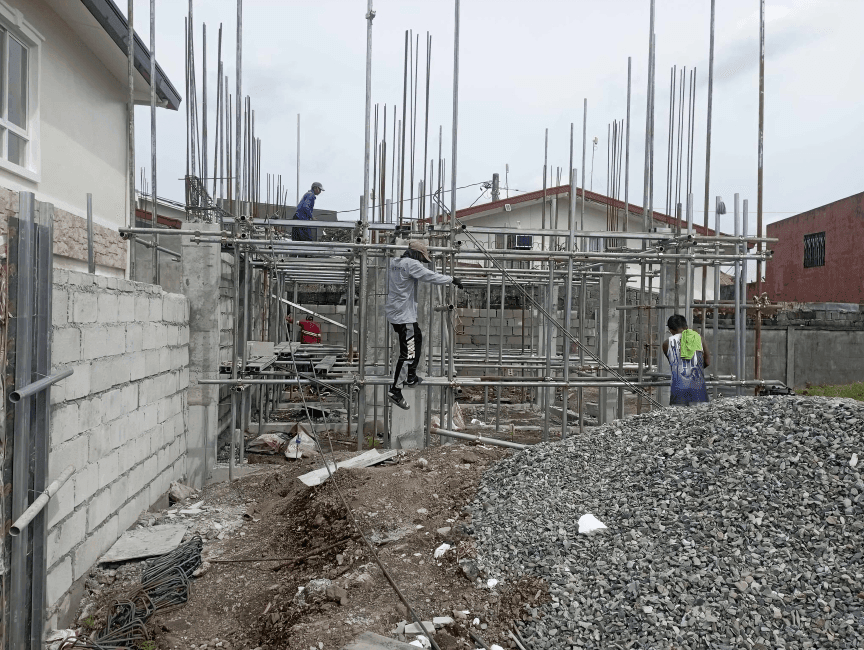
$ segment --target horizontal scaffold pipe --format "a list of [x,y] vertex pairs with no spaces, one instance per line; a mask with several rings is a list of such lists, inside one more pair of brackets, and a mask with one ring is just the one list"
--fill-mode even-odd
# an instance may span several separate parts
[[479,436],[437,428],[431,428],[429,433],[440,435],[440,436],[486,444],[521,450],[528,448],[530,445],[521,444],[513,442],[498,439]]

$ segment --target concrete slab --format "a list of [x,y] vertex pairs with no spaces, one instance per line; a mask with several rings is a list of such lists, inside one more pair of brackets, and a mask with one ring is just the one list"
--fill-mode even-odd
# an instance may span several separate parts
[[[345,461],[336,463],[335,470],[332,463],[328,463],[332,471],[340,469],[347,469],[365,467],[371,466],[393,457],[397,454],[397,450],[389,450],[382,452],[372,449]],[[328,479],[330,474],[326,467],[322,467],[306,474],[299,476],[299,480],[308,486],[315,486],[319,485]]]
[[342,648],[342,650],[415,650],[415,646],[392,639],[367,631],[363,633],[358,637],[347,645]]
[[394,449],[420,449],[425,448],[425,427],[427,392],[422,386],[420,388],[404,389],[402,394],[409,406],[409,410],[404,410],[397,407],[392,407],[391,440]]
[[159,556],[168,553],[176,548],[181,542],[187,528],[185,525],[160,525],[147,528],[140,528],[126,531],[114,544],[98,562],[103,563],[108,563]]

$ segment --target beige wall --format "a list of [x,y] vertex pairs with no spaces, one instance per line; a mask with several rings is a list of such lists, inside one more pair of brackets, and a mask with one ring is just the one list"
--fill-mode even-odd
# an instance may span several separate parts
[[15,191],[25,190],[34,192],[38,200],[45,201],[72,215],[86,217],[86,193],[93,193],[94,222],[115,229],[124,225],[128,211],[126,196],[126,91],[63,20],[41,0],[4,0],[8,5],[20,11],[27,22],[42,35],[39,92],[40,117],[38,146],[41,154],[41,179],[36,182],[0,168],[0,185]]

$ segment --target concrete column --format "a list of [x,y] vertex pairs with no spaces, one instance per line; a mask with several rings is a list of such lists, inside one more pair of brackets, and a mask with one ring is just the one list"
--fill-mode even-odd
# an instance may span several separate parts
[[[602,269],[604,273],[611,273],[615,275],[602,275],[600,285],[600,305],[598,314],[602,314],[602,328],[598,326],[597,334],[599,343],[601,361],[616,368],[618,364],[618,337],[625,334],[619,331],[619,312],[617,308],[620,304],[621,277],[621,264],[606,264]],[[598,399],[598,424],[604,424],[616,419],[616,392],[612,389],[600,388]],[[609,376],[608,372],[603,371],[602,376]]]
[[[182,246],[182,266],[181,291],[189,300],[189,375],[187,438],[187,472],[190,485],[201,489],[215,464],[218,429],[218,385],[198,385],[198,379],[217,377],[219,358],[219,314],[218,305],[221,270],[220,244],[196,244],[184,236]],[[218,234],[220,229],[218,224],[198,223],[183,223],[183,229]]]

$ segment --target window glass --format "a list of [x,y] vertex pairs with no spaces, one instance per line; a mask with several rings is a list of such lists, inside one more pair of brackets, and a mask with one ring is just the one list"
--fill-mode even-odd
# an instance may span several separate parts
[[26,149],[27,141],[23,139],[10,131],[8,134],[8,160],[13,163],[22,166],[26,166],[27,162],[26,157]]
[[[8,44],[9,59],[8,66],[9,73],[8,86],[9,101],[8,108],[8,120],[23,129],[27,129],[27,117],[26,113],[27,107],[27,50],[15,38],[8,38]],[[11,159],[11,142],[10,144],[10,161]]]

